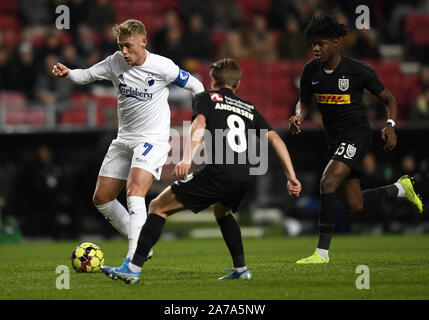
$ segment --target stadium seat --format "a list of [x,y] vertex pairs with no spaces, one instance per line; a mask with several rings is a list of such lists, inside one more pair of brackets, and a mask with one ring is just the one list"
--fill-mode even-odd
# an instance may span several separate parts
[[412,39],[412,43],[414,47],[419,47],[417,48],[424,47],[429,47],[429,38],[427,33],[427,29],[418,29],[411,35]]
[[20,24],[18,20],[15,15],[5,14],[2,12],[0,16],[0,30],[6,31],[9,30],[16,32],[18,30],[20,30]]
[[397,60],[392,59],[390,60],[381,59],[381,60],[374,62],[374,68],[377,74],[382,74],[386,76],[396,76],[401,74],[400,62]]
[[87,104],[94,101],[94,100],[93,96],[86,93],[74,93],[70,95],[70,100],[73,106],[85,106],[85,108]]
[[0,105],[3,105],[7,107],[23,107],[27,104],[26,98],[22,93],[14,91],[4,91],[0,93]]
[[246,20],[247,19],[251,18],[253,15],[257,14],[261,14],[267,17],[271,6],[271,1],[269,0],[237,0],[238,4],[242,11]]
[[5,14],[17,14],[18,2],[17,0],[9,0],[7,1],[0,1],[0,13]]
[[44,125],[46,120],[46,111],[44,107],[33,107],[29,108],[25,107],[13,107],[9,108],[6,108],[5,113],[5,124],[10,125]]
[[64,46],[70,44],[72,41],[72,36],[70,32],[66,31],[61,31],[59,35],[59,40],[62,46]]
[[296,78],[300,76],[302,71],[304,67],[307,62],[307,60],[296,60],[291,62],[291,76],[294,78]]
[[415,32],[419,30],[427,30],[429,27],[429,14],[419,13],[412,13],[414,14],[410,14],[405,18],[404,29],[405,33],[409,35],[411,35]]
[[87,109],[85,108],[71,108],[61,112],[59,118],[59,124],[64,125],[64,124],[69,125],[71,124],[76,125],[86,125],[87,123]]
[[179,9],[181,4],[179,0],[158,0],[160,1],[155,1],[157,4],[159,11],[160,12],[165,12],[169,10],[177,10]]
[[172,107],[171,109],[170,107],[171,117],[171,125],[174,126],[182,126],[184,121],[191,121],[192,119],[192,109],[184,108],[180,108]]
[[413,105],[416,101],[417,97],[423,92],[422,87],[419,81],[419,79],[417,75],[403,75],[402,78],[402,82],[404,94],[407,100],[408,100],[408,104],[409,106]]
[[213,31],[211,35],[211,39],[215,45],[216,46],[216,50],[218,50],[224,45],[228,38],[228,33],[223,31]]
[[278,77],[276,76],[284,77],[288,77],[292,75],[294,70],[292,67],[291,63],[290,63],[286,61],[269,61],[265,62],[263,67],[267,73],[267,76],[272,77]]
[[107,123],[109,116],[113,117],[110,119],[116,123],[117,103],[117,98],[114,96],[96,96],[95,98],[95,102],[97,110],[97,126],[99,127],[110,126],[114,124],[112,123]]

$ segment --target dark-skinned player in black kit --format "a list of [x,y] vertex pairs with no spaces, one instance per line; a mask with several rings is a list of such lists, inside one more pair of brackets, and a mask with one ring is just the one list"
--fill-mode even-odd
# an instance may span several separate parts
[[383,85],[372,68],[365,63],[342,55],[338,48],[340,38],[347,34],[347,27],[337,22],[330,14],[323,13],[312,17],[304,32],[311,42],[314,58],[303,67],[300,83],[300,95],[294,115],[289,119],[289,129],[292,134],[300,134],[300,124],[306,116],[314,96],[323,119],[323,123],[327,134],[328,149],[331,158],[324,171],[320,183],[320,195],[321,207],[319,219],[319,238],[316,250],[311,256],[298,260],[297,264],[307,264],[328,263],[330,242],[335,231],[337,215],[337,196],[340,198],[346,210],[351,213],[370,212],[387,200],[400,197],[409,201],[416,212],[423,213],[422,201],[414,190],[412,177],[402,176],[396,183],[369,190],[360,190],[361,161],[372,145],[372,133],[362,100],[362,93],[365,88],[381,99],[386,106],[387,116],[386,126],[381,130],[381,137],[384,141],[384,151],[390,151],[395,148],[397,141],[395,130],[395,124],[397,113],[397,103],[390,91]]

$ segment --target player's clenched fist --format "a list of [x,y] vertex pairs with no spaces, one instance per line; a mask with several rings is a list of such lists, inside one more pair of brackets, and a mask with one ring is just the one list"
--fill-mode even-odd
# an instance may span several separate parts
[[295,178],[290,178],[287,183],[287,187],[289,195],[293,195],[294,196],[299,197],[302,187],[300,181]]
[[60,63],[56,63],[53,67],[52,72],[53,75],[59,77],[64,77],[68,75],[70,71],[69,70],[66,66]]
[[293,115],[295,116],[290,117],[289,122],[289,129],[292,134],[298,134],[301,132],[300,127],[300,125],[303,119],[302,120],[302,116],[298,115]]
[[177,177],[178,179],[182,180],[186,178],[188,176],[190,168],[191,168],[191,163],[187,162],[184,162],[183,160],[176,164],[176,165],[174,169],[173,175]]

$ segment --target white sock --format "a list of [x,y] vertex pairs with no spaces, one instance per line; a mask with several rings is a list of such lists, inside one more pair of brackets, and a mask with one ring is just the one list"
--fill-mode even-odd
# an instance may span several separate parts
[[127,198],[128,210],[129,214],[128,233],[128,239],[129,245],[128,249],[127,258],[132,258],[137,247],[137,244],[142,226],[143,226],[147,218],[146,205],[144,197],[134,196],[130,196]]
[[329,258],[328,257],[328,254],[329,250],[318,248],[316,248],[316,252],[317,252],[325,259]]
[[141,272],[142,268],[143,267],[141,267],[134,265],[131,261],[128,266],[128,269],[129,267],[130,271],[135,272]]
[[405,195],[405,191],[404,187],[399,183],[397,182],[393,184],[398,188],[398,197],[403,197]]
[[244,267],[234,268],[234,271],[238,273],[240,273],[246,270],[247,268],[245,265]]
[[127,237],[128,233],[128,225],[129,217],[128,212],[122,204],[116,199],[112,201],[102,205],[94,205],[104,216],[111,224],[122,236]]

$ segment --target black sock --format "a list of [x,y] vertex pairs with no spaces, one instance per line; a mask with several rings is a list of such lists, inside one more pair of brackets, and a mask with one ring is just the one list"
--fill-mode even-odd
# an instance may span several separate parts
[[373,211],[376,208],[382,206],[385,200],[396,198],[398,193],[398,188],[393,184],[385,186],[374,189],[367,189],[362,192],[363,196],[363,208],[362,212],[365,213]]
[[225,242],[229,250],[232,257],[233,261],[234,268],[244,267],[245,265],[244,253],[241,235],[241,231],[239,226],[232,214],[228,214],[228,215],[216,220],[218,223]]
[[321,208],[319,220],[319,241],[317,247],[321,249],[329,250],[331,239],[335,231],[336,221],[338,208],[337,207],[337,199],[335,193],[320,194],[321,204]]
[[166,219],[156,214],[149,214],[146,221],[141,230],[138,242],[137,248],[131,262],[135,265],[142,267],[144,263],[147,259],[147,256],[152,248],[160,238]]

